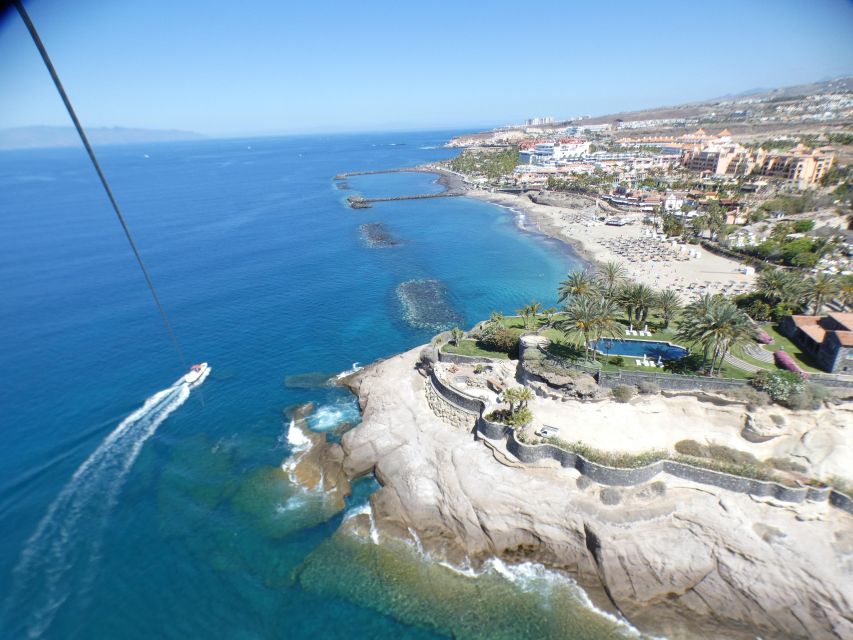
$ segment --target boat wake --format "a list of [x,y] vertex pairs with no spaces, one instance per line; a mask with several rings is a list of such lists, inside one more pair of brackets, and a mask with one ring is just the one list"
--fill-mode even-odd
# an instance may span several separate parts
[[146,441],[152,436],[163,421],[186,401],[192,389],[202,383],[209,373],[208,368],[199,378],[190,383],[181,378],[172,386],[149,397],[144,404],[121,422],[75,472],[50,506],[31,537],[27,540],[13,575],[13,588],[4,608],[7,623],[11,622],[9,614],[13,614],[15,624],[23,627],[27,636],[34,638],[44,634],[65,602],[75,594],[85,594],[93,579],[100,556],[103,534],[108,518],[116,503],[123,483]]

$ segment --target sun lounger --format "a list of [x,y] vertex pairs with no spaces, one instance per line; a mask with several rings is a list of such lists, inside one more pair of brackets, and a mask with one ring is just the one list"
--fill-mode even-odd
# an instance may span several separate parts
[[638,366],[642,366],[643,363],[642,360],[638,359],[635,359],[635,365]]

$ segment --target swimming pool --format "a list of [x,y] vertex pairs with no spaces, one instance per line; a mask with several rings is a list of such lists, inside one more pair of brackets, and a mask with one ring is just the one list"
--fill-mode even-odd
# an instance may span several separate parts
[[676,360],[688,355],[689,351],[685,348],[668,342],[647,340],[615,339],[603,338],[589,344],[592,348],[605,355],[619,355],[629,357],[640,358],[644,356],[649,359]]

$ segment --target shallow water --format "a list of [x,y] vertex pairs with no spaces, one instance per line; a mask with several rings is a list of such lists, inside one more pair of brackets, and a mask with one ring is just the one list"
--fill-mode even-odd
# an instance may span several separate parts
[[[183,372],[111,211],[81,149],[0,153],[0,210],[5,230],[0,236],[0,369],[9,373],[0,389],[2,466],[0,470],[0,594],[3,600],[1,637],[93,638],[438,637],[452,634],[475,637],[484,620],[476,611],[499,611],[518,603],[517,636],[608,637],[609,626],[600,627],[578,599],[540,601],[503,577],[470,578],[452,594],[467,601],[440,603],[437,593],[428,594],[436,569],[418,560],[379,571],[365,548],[333,536],[344,516],[331,513],[323,494],[294,488],[280,464],[293,451],[282,410],[310,400],[318,406],[308,425],[335,438],[342,425],[358,421],[357,404],[348,393],[325,383],[335,373],[424,343],[433,331],[407,323],[397,287],[411,280],[435,280],[446,292],[446,304],[466,327],[496,310],[509,313],[534,298],[553,305],[557,283],[577,260],[553,243],[520,232],[510,211],[464,198],[382,203],[358,212],[345,206],[347,194],[394,195],[441,190],[432,175],[407,173],[350,178],[351,191],[337,189],[332,178],[339,172],[406,166],[449,156],[440,146],[452,133],[431,133],[209,141],[102,148],[98,152],[189,359],[213,364],[212,376],[160,422],[152,411],[120,448],[108,442],[101,458],[115,463],[91,467],[84,484],[71,478],[124,420]],[[365,246],[358,227],[366,222],[383,222],[401,244],[379,250]],[[370,479],[357,483],[350,507],[362,505],[376,484]]]

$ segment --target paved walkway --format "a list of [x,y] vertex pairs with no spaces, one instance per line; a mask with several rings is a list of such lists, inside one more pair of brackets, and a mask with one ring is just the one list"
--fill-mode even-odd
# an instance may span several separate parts
[[749,373],[754,373],[762,369],[761,367],[746,362],[729,353],[725,356],[724,360],[733,366]]
[[766,363],[771,364],[774,362],[773,354],[765,349],[760,345],[756,343],[751,343],[744,347],[745,353],[751,357]]

